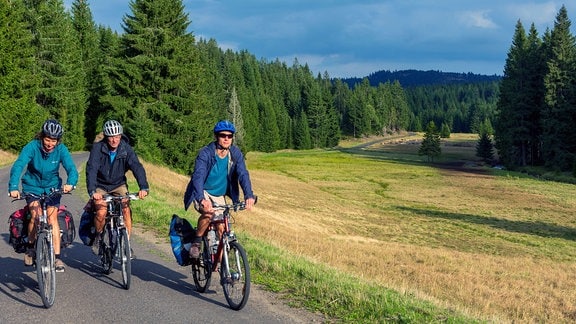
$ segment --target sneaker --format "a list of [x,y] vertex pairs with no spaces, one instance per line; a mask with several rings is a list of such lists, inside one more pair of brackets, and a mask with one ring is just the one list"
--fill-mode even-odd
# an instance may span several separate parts
[[200,254],[200,243],[192,243],[190,250],[190,257],[193,259],[198,259]]
[[99,253],[101,238],[102,235],[101,234],[97,234],[94,240],[91,249],[92,247],[92,252],[96,255],[100,254]]
[[64,262],[60,259],[56,259],[55,262],[55,271],[58,272],[64,272],[65,270],[65,266]]
[[34,264],[35,258],[36,257],[34,248],[28,248],[24,255],[24,262],[26,266],[31,266]]

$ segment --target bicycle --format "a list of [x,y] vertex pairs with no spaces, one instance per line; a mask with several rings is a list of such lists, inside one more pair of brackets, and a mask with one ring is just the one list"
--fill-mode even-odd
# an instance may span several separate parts
[[[51,189],[49,193],[44,193],[40,195],[29,193],[22,193],[19,199],[12,199],[12,202],[29,198],[38,199],[43,212],[38,218],[36,222],[37,230],[37,234],[35,242],[35,246],[36,258],[34,262],[36,266],[36,271],[40,294],[44,307],[49,308],[54,304],[56,288],[56,281],[55,258],[53,242],[53,227],[48,222],[47,201],[54,196],[64,194],[63,189]],[[69,191],[67,194],[71,194]]]
[[[213,203],[214,210],[223,212],[220,214],[216,213],[210,221],[209,225],[202,238],[202,243],[200,247],[200,258],[192,260],[192,270],[193,278],[197,291],[201,293],[205,292],[209,288],[211,281],[212,273],[216,271],[220,273],[220,284],[222,285],[225,297],[230,307],[235,310],[240,310],[246,305],[250,291],[250,270],[247,255],[244,249],[235,236],[230,226],[231,210],[235,212],[246,209],[245,202],[241,202],[234,204],[219,204]],[[223,233],[220,238],[216,238],[217,233],[217,229],[219,225],[224,227]],[[214,233],[214,238],[209,237]]]
[[107,204],[107,212],[105,220],[105,228],[101,235],[99,251],[98,256],[100,257],[102,272],[107,275],[112,272],[113,264],[115,259],[119,263],[122,273],[123,286],[127,291],[130,287],[131,281],[131,249],[127,229],[124,223],[124,215],[122,205],[122,201],[126,199],[131,200],[137,200],[139,199],[137,194],[128,193],[124,196],[104,195],[103,198]]

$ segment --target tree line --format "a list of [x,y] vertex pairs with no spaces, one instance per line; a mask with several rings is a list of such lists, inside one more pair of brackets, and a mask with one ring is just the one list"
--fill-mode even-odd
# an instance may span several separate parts
[[120,121],[137,152],[148,161],[168,166],[183,172],[191,172],[196,151],[212,139],[211,128],[218,119],[231,119],[237,126],[236,143],[245,151],[271,152],[281,149],[301,149],[335,147],[342,136],[385,135],[403,130],[420,131],[431,121],[454,132],[475,132],[491,128],[497,117],[496,108],[500,90],[498,81],[404,88],[397,80],[371,85],[367,77],[351,86],[343,80],[331,78],[327,72],[314,75],[306,64],[301,65],[296,58],[290,66],[278,60],[257,59],[247,51],[222,50],[214,39],[198,39],[188,30],[191,23],[181,0],[133,0],[122,22],[122,33],[95,23],[87,0],[74,0],[68,12],[60,0],[0,0],[0,116],[0,149],[17,152],[35,133],[46,118],[57,118],[65,127],[65,142],[73,150],[87,149],[98,134],[104,121],[112,118]]
[[547,29],[541,37],[532,22],[527,33],[520,19],[516,24],[513,40],[507,56],[497,107],[497,115],[495,121],[495,145],[502,163],[510,168],[521,168],[529,166],[541,166],[558,171],[571,171],[576,174],[576,40],[570,31],[571,23],[566,9],[563,5],[557,14],[553,29]]

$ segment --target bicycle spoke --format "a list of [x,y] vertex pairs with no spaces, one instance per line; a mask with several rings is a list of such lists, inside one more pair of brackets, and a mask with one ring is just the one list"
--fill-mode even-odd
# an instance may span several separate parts
[[206,237],[204,238],[200,249],[200,258],[192,261],[192,265],[191,265],[193,277],[194,282],[196,286],[196,290],[201,293],[205,292],[209,288],[211,280],[211,276],[212,272],[211,270],[212,266],[211,257],[209,253],[208,245]]
[[226,256],[223,257],[221,270],[221,284],[223,288],[225,297],[231,308],[235,310],[240,310],[246,305],[250,291],[250,271],[248,263],[248,259],[245,250],[237,241],[229,243],[230,248]]
[[127,291],[130,287],[131,281],[131,252],[130,245],[127,233],[126,234],[126,229],[121,229],[119,237],[119,247],[118,245],[119,253],[119,257],[121,265],[123,282],[124,287]]
[[54,256],[51,237],[47,237],[52,233],[44,231],[38,234],[36,242],[36,269],[38,282],[40,293],[43,303],[46,308],[50,308],[54,304],[55,294],[55,279]]

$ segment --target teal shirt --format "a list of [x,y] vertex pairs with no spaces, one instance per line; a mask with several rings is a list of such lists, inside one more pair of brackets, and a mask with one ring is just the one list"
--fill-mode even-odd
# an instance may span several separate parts
[[[67,179],[66,184],[76,186],[78,179],[78,172],[70,153],[67,147],[61,143],[56,146],[52,152],[47,154],[42,151],[42,147],[41,140],[35,139],[23,147],[17,159],[13,164],[10,173],[10,178],[8,186],[8,192],[12,191],[19,190],[20,178],[22,182],[22,191],[37,194],[47,193],[54,188],[61,188],[63,184],[59,174],[60,167],[61,163],[67,174]],[[25,169],[26,171],[22,174]]]
[[205,183],[204,188],[210,195],[217,196],[222,196],[226,194],[227,187],[228,183],[228,167],[229,155],[227,155],[223,158],[220,158],[215,152],[216,156],[216,163],[211,169],[209,173]]

